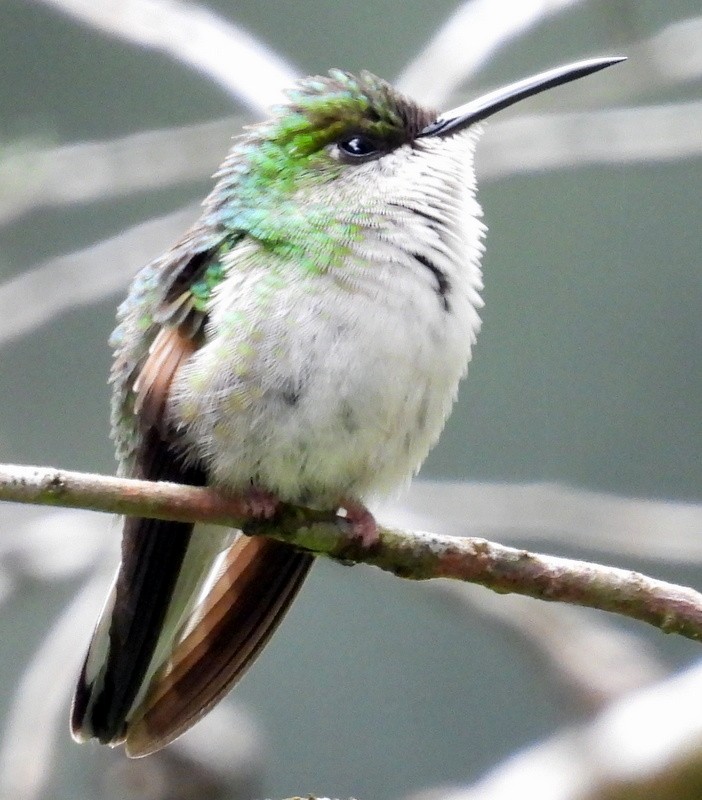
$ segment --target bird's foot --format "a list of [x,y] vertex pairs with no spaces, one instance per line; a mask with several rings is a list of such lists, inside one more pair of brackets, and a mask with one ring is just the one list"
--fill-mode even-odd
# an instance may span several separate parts
[[379,539],[376,520],[373,515],[365,506],[358,502],[345,499],[341,501],[340,506],[345,512],[345,518],[351,526],[351,535],[355,538],[360,539],[363,547],[368,548],[377,543]]
[[280,499],[273,493],[254,485],[250,485],[242,494],[243,508],[246,516],[258,520],[269,520],[273,518],[278,510],[281,503]]

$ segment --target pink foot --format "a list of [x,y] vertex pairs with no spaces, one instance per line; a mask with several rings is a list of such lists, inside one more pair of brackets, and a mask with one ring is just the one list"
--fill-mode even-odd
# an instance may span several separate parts
[[261,520],[268,520],[274,517],[280,505],[280,500],[275,494],[256,486],[249,486],[242,494],[243,508],[246,516]]
[[352,536],[360,539],[363,547],[368,548],[377,543],[379,539],[376,522],[374,517],[370,511],[363,505],[355,501],[345,499],[340,502],[341,507],[345,512],[345,517],[351,525],[352,532]]

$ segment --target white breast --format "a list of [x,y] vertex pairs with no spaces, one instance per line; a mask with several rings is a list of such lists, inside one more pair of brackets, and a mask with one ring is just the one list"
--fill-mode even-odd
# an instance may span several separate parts
[[255,243],[248,244],[219,292],[212,310],[208,341],[179,374],[172,391],[170,414],[179,423],[190,449],[208,466],[213,481],[236,490],[254,482],[287,500],[331,506],[342,497],[361,499],[391,491],[417,470],[438,437],[464,375],[479,326],[480,257],[483,228],[474,194],[470,134],[447,139],[430,139],[398,153],[396,164],[382,160],[391,203],[376,203],[374,224],[355,242],[343,266],[315,276],[299,274],[283,282],[271,280],[270,262],[262,259]]

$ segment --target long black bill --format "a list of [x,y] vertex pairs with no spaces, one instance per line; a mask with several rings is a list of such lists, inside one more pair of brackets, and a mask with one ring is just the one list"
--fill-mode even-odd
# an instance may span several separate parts
[[443,114],[419,133],[417,137],[434,136],[441,136],[451,132],[456,132],[480,121],[521,100],[546,90],[586,76],[626,60],[626,57],[616,56],[589,59],[555,68],[505,86]]

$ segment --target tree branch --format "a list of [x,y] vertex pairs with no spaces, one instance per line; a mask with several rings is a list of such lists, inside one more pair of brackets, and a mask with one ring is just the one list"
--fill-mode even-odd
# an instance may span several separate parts
[[409,580],[448,578],[476,583],[498,592],[522,594],[545,600],[559,601],[606,610],[649,623],[668,633],[676,633],[695,640],[702,640],[702,593],[661,581],[631,571],[580,561],[538,554],[493,543],[480,538],[462,538],[379,527],[379,541],[368,548],[348,534],[345,523],[333,513],[285,505],[271,521],[246,520],[242,499],[227,496],[211,489],[85,474],[49,468],[0,465],[0,500],[65,507],[189,522],[201,521],[238,528],[248,535],[266,535],[311,552],[340,560],[372,565]]

